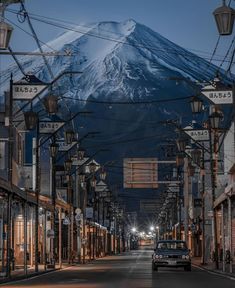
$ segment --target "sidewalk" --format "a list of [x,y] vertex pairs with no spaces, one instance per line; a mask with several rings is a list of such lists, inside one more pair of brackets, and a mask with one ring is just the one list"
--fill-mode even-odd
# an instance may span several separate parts
[[222,275],[228,276],[234,278],[235,278],[235,265],[233,265],[233,273],[225,272],[222,271],[222,263],[220,263],[220,269],[215,269],[214,267],[214,263],[211,262],[205,265],[202,265],[201,262],[201,258],[199,257],[193,257],[192,260],[192,265],[193,265],[202,269],[208,271]]
[[0,285],[9,282],[19,280],[32,277],[43,274],[49,273],[53,271],[59,270],[65,268],[69,266],[71,266],[71,264],[63,264],[62,268],[61,269],[57,264],[55,268],[47,268],[45,271],[44,266],[45,265],[39,265],[38,270],[38,272],[35,272],[35,268],[33,267],[28,267],[27,272],[27,274],[25,274],[24,269],[15,269],[15,270],[11,272],[11,277],[9,278],[4,278],[4,276],[0,276]]

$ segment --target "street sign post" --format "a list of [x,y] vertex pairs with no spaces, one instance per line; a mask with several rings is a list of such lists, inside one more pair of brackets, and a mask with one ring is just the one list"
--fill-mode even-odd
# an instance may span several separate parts
[[52,134],[56,132],[58,130],[65,124],[65,122],[59,121],[53,122],[55,121],[40,121],[39,124],[39,133],[42,134]]
[[217,90],[214,86],[210,85],[208,85],[203,88],[201,92],[205,96],[215,104],[232,104],[233,102],[233,93],[232,89],[223,89]]
[[192,127],[190,126],[186,126],[188,127],[183,128],[184,132],[188,135],[189,135],[189,137],[195,141],[209,141],[209,133],[208,129],[192,129]]
[[16,100],[30,100],[34,99],[37,94],[38,94],[48,86],[41,84],[22,84],[14,83],[13,86],[13,99]]
[[68,151],[69,150],[78,143],[76,142],[78,141],[74,141],[70,144],[65,144],[67,143],[63,140],[60,140],[56,143],[59,145],[59,149],[57,150],[64,152]]

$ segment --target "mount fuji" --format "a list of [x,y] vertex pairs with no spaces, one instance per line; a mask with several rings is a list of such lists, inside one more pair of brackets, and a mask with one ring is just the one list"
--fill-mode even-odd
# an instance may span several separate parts
[[[123,158],[136,157],[161,157],[158,147],[163,142],[172,138],[172,131],[159,124],[163,120],[179,118],[187,124],[192,116],[188,101],[184,99],[196,91],[185,81],[176,82],[169,79],[176,78],[184,78],[194,81],[208,81],[214,78],[218,68],[196,55],[173,43],[149,28],[131,19],[120,23],[114,22],[105,22],[95,23],[89,26],[82,26],[72,27],[70,31],[63,34],[43,47],[43,51],[51,51],[51,47],[57,51],[68,51],[72,56],[64,57],[59,56],[47,57],[54,77],[65,71],[82,71],[81,75],[74,74],[70,77],[62,77],[53,88],[63,95],[64,101],[73,111],[84,110],[94,111],[91,115],[76,120],[76,124],[81,134],[91,131],[98,131],[102,133],[93,138],[88,138],[82,144],[90,151],[95,151],[101,148],[109,148],[108,152],[96,156],[103,162],[113,160],[115,164],[110,169],[110,181],[115,189],[121,186]],[[28,56],[19,60],[25,72],[34,74],[41,80],[47,82],[51,81],[50,75],[41,57]],[[7,85],[11,72],[15,82],[23,76],[15,64],[2,72],[0,98],[3,94],[3,91],[8,89]]]

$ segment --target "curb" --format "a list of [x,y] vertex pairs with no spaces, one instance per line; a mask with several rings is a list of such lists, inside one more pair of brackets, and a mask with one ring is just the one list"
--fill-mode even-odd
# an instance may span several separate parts
[[27,275],[21,275],[2,280],[0,280],[0,286],[4,286],[2,285],[10,283],[14,282],[23,281],[29,279],[36,278],[34,277],[39,277],[43,275],[55,272],[66,269],[69,267],[64,267],[62,268],[58,268],[51,270],[43,271],[36,273],[31,273]]
[[235,280],[235,274],[230,273],[221,271],[219,270],[214,270],[203,266],[199,264],[192,263],[193,266],[205,271],[218,275],[231,278]]

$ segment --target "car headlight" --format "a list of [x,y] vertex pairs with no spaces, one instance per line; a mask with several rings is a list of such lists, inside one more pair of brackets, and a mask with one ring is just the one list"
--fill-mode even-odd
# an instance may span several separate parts
[[190,258],[190,256],[188,255],[182,255],[182,259],[189,260]]
[[164,257],[161,255],[156,255],[155,257],[156,259],[160,259]]

